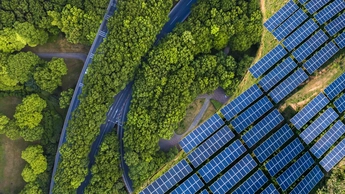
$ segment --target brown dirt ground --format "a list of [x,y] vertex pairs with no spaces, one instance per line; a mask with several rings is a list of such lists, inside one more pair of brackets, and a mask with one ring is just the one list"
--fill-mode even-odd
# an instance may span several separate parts
[[67,75],[63,76],[62,79],[62,90],[66,90],[70,88],[74,88],[79,78],[80,73],[83,67],[83,62],[77,59],[64,59],[68,69],[68,71]]

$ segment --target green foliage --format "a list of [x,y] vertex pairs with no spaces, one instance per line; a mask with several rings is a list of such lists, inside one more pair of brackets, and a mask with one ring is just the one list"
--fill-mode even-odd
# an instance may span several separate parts
[[9,123],[10,119],[4,115],[3,116],[0,112],[0,134],[3,134],[7,131],[5,130],[8,123]]
[[42,190],[40,188],[38,183],[36,182],[31,182],[27,184],[26,184],[22,191],[21,190],[20,194],[43,194]]
[[70,89],[61,92],[61,95],[59,99],[59,104],[61,109],[66,108],[68,107],[72,98],[74,91],[74,90],[70,88]]
[[23,159],[28,163],[25,167],[22,173],[23,179],[27,182],[32,182],[36,180],[37,176],[38,175],[44,172],[47,168],[47,161],[44,155],[43,154],[43,150],[42,146],[38,145],[36,146],[31,146],[27,147],[23,152],[22,150],[22,159]]

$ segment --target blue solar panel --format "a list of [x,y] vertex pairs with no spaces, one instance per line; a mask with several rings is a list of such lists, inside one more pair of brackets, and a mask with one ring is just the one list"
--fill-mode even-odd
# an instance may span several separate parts
[[266,189],[261,192],[261,194],[279,194],[278,190],[277,190],[273,184],[271,183]]
[[309,194],[312,190],[317,184],[319,182],[320,182],[324,175],[318,166],[315,166],[306,176],[290,193],[291,194]]
[[314,13],[327,4],[330,0],[311,0],[310,2],[305,5],[307,6],[305,6],[309,13],[313,14]]
[[334,99],[337,95],[345,89],[345,73],[344,73],[328,86],[326,87],[324,91],[327,96],[330,100]]
[[342,0],[335,0],[335,1],[330,4],[330,5],[323,9],[318,13],[315,15],[315,19],[321,24],[323,24],[329,20],[334,16],[344,9],[345,7],[345,2]]
[[218,150],[222,147],[234,137],[234,135],[231,131],[228,126],[224,126],[222,129],[217,132],[211,137],[199,146],[195,151],[191,152],[188,156],[189,161],[191,162],[194,167],[198,166],[206,160]]
[[268,180],[268,179],[261,170],[259,170],[255,173],[249,178],[240,186],[232,193],[234,194],[253,194],[259,190]]
[[308,17],[304,12],[304,11],[300,9],[297,11],[280,26],[272,33],[280,42],[283,39],[299,26],[301,23],[305,21]]
[[345,95],[342,95],[341,97],[334,102],[334,104],[338,111],[340,113],[344,112],[345,108]]
[[261,96],[263,95],[263,93],[257,85],[254,85],[248,89],[219,111],[225,116],[226,120],[229,120],[239,113],[252,103]]
[[241,132],[246,128],[252,123],[258,119],[264,114],[268,111],[274,106],[266,96],[265,96],[257,102],[236,118],[231,122],[232,125],[239,134]]
[[277,173],[294,158],[301,152],[304,148],[303,144],[301,143],[299,139],[296,139],[287,146],[280,152],[275,156],[265,165],[269,172],[271,176],[273,176]]
[[298,130],[300,129],[311,119],[324,107],[329,103],[329,101],[325,96],[325,95],[321,93],[317,96],[300,111],[292,118],[291,117],[290,121]]
[[311,19],[310,19],[306,22],[299,28],[293,33],[284,40],[286,41],[283,41],[284,46],[290,51],[294,49],[295,48],[310,35],[318,29],[318,25]]
[[300,62],[301,62],[305,59],[311,54],[324,43],[328,40],[328,36],[321,30],[320,29],[317,33],[310,38],[297,49],[292,53],[295,58]]
[[297,0],[302,4],[303,4],[307,2],[309,0]]
[[199,172],[202,177],[206,182],[210,182],[217,175],[229,165],[233,162],[239,157],[246,152],[246,149],[239,140],[237,140],[233,143],[214,158],[199,170]]
[[167,191],[180,181],[187,175],[191,172],[192,172],[192,168],[189,165],[186,160],[182,160],[177,164],[160,177],[141,192],[139,193],[144,194],[159,194],[167,192]]
[[335,41],[338,46],[342,49],[345,47],[345,32],[343,33],[336,38]]
[[257,166],[257,165],[253,158],[248,154],[236,164],[222,176],[209,187],[211,191],[215,194],[224,194],[240,181],[243,178],[252,170]]
[[331,128],[330,130],[325,133],[326,134],[319,139],[310,149],[310,150],[317,158],[321,158],[322,155],[339,139],[345,132],[345,128],[344,124],[340,121],[337,121]]
[[298,9],[298,6],[292,1],[294,0],[291,0],[286,4],[277,12],[263,24],[271,32],[277,27],[292,14]]
[[258,147],[254,150],[254,154],[255,154],[260,163],[262,163],[280,147],[290,139],[293,135],[293,133],[289,126],[286,123],[284,126],[275,133],[263,143]]
[[242,138],[250,148],[255,145],[258,141],[266,135],[272,130],[280,123],[284,120],[284,118],[279,112],[277,109],[275,109],[263,119],[258,123],[251,129],[245,134],[242,137]]
[[269,94],[272,98],[275,103],[278,103],[288,95],[294,90],[303,82],[308,78],[308,76],[300,67],[297,71],[292,74],[286,79],[271,91]]
[[303,65],[306,70],[307,70],[309,74],[311,74],[316,70],[319,68],[326,62],[334,55],[340,50],[338,48],[332,41],[325,46],[318,52],[312,57]]
[[200,194],[209,194],[209,192],[205,189],[203,190],[202,190]]
[[280,64],[276,67],[269,73],[260,80],[259,84],[266,92],[279,82],[294,69],[297,67],[297,64],[289,57],[286,59]]
[[345,13],[341,15],[332,21],[327,25],[326,24],[325,28],[330,35],[333,36],[345,27]]
[[338,118],[338,114],[331,108],[329,108],[319,117],[300,134],[300,136],[304,141],[307,144],[311,143],[314,139],[324,131],[332,122]]
[[262,75],[273,66],[286,55],[287,55],[287,51],[280,45],[278,45],[251,67],[250,66],[249,70],[254,77],[257,78],[261,76]]
[[340,143],[336,145],[332,151],[328,154],[319,162],[322,167],[328,172],[341,160],[342,160],[345,155],[345,139],[343,139]]
[[186,153],[187,153],[197,146],[223,125],[225,124],[221,117],[217,114],[214,114],[214,115],[202,124],[192,132],[179,142],[179,144]]
[[173,189],[172,194],[190,193],[195,193],[204,186],[204,184],[198,176],[197,174],[194,174],[181,184],[174,190]]

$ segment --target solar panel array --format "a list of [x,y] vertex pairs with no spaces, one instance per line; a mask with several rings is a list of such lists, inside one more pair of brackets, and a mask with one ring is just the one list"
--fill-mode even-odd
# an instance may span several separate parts
[[204,184],[198,176],[197,174],[194,174],[185,181],[170,193],[174,194],[189,193],[195,193],[204,186]]
[[294,56],[300,63],[310,55],[318,48],[324,43],[328,40],[328,36],[321,30],[320,30],[310,38],[297,49],[291,54]]
[[261,76],[262,75],[279,61],[286,55],[287,55],[287,51],[280,45],[278,45],[251,67],[250,66],[249,70],[254,77],[257,78]]
[[319,68],[326,62],[334,55],[339,51],[338,47],[332,42],[330,42],[325,46],[318,52],[306,62],[303,66],[308,72],[310,74],[314,73],[313,72]]
[[332,21],[327,25],[326,24],[325,28],[330,35],[333,36],[345,27],[345,13],[341,15]]
[[315,15],[315,19],[321,24],[323,24],[329,20],[334,16],[344,9],[345,9],[345,2],[342,0],[335,0],[328,6],[323,9],[318,13]]
[[258,141],[266,135],[272,130],[280,123],[284,120],[284,118],[279,112],[277,109],[275,109],[270,113],[263,119],[258,123],[255,126],[242,136],[242,138],[245,142],[250,148],[254,146]]
[[343,95],[333,103],[337,109],[339,113],[340,113],[344,112],[345,108],[345,95]]
[[328,86],[325,88],[324,92],[330,100],[334,99],[337,95],[345,89],[345,73],[344,73],[340,76],[333,82]]
[[141,194],[159,194],[167,192],[170,189],[192,171],[192,169],[189,165],[186,160],[182,160],[173,167],[168,171],[151,184],[142,191]]
[[214,114],[214,115],[188,135],[183,139],[179,142],[179,144],[186,153],[187,153],[197,146],[223,125],[225,124],[221,117],[217,114]]
[[321,93],[317,96],[300,111],[293,117],[290,120],[290,121],[298,130],[300,129],[311,119],[324,107],[329,103],[329,100]]
[[229,165],[233,162],[239,157],[246,152],[246,149],[239,140],[237,140],[233,143],[214,158],[199,170],[199,172],[203,179],[207,182],[209,182],[215,177],[223,170]]
[[257,166],[257,165],[253,158],[248,154],[223,175],[209,187],[211,191],[215,194],[224,194],[240,181],[243,178],[252,170]]
[[279,194],[278,190],[275,188],[273,184],[270,184],[266,189],[261,192],[261,194]]
[[200,194],[209,194],[209,192],[205,189],[203,190],[202,190]]
[[303,4],[307,2],[309,0],[297,0],[302,4]]
[[315,166],[304,178],[290,193],[291,194],[309,194],[312,190],[317,184],[324,176],[324,175],[318,166]]
[[239,113],[256,100],[261,96],[263,95],[263,93],[257,85],[253,85],[248,89],[219,111],[225,116],[226,120],[229,120]]
[[322,155],[339,139],[345,132],[345,128],[344,124],[340,121],[337,121],[331,128],[331,129],[326,132],[310,149],[310,150],[317,158],[321,158]]
[[329,108],[319,117],[300,134],[300,136],[304,141],[307,144],[311,143],[314,139],[318,136],[334,121],[338,118],[338,114],[331,108]]
[[234,194],[253,194],[259,190],[268,180],[268,179],[261,170],[259,170],[256,172],[249,178],[240,186],[232,193]]
[[314,13],[326,5],[330,0],[312,0],[305,5],[305,6],[309,13],[313,14]]
[[322,167],[328,172],[339,162],[344,158],[345,154],[345,139],[343,139],[339,144],[335,146],[333,150],[328,154],[319,162]]
[[345,32],[343,33],[336,38],[335,41],[338,46],[342,49],[345,47]]
[[269,93],[275,103],[278,103],[283,99],[295,89],[303,82],[307,79],[308,79],[308,76],[300,67],[297,71],[292,74],[282,82]]
[[228,142],[235,136],[231,131],[228,126],[224,126],[224,127],[203,143],[196,149],[187,156],[189,160],[195,168],[196,167],[198,166],[205,161],[218,150],[222,147]]

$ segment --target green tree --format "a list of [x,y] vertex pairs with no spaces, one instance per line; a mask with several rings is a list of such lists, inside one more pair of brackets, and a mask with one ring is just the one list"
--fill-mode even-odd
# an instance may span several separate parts
[[26,184],[22,191],[21,190],[20,194],[43,194],[43,192],[39,186],[40,185],[36,182],[31,182],[27,184]]
[[0,134],[4,134],[6,132],[5,128],[6,130],[6,127],[10,120],[7,116],[3,115],[0,113]]
[[68,107],[72,98],[74,91],[71,87],[70,89],[61,92],[61,95],[59,99],[59,104],[61,109],[66,108]]
[[37,176],[47,170],[47,161],[44,155],[43,154],[43,150],[42,146],[38,145],[35,146],[30,146],[25,149],[22,153],[21,157],[28,163],[25,167],[22,173],[23,179],[27,182],[31,182],[36,180]]

